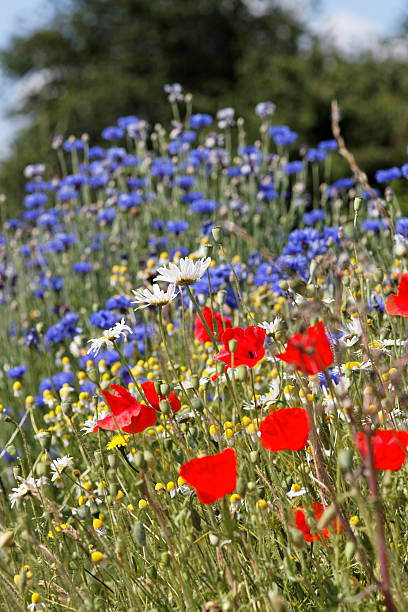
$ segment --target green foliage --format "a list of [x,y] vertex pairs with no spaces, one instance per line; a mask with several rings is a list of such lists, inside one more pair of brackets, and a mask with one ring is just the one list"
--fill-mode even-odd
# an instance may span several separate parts
[[[56,134],[89,133],[95,145],[103,126],[115,122],[118,116],[133,113],[149,120],[168,120],[169,116],[162,90],[164,83],[179,82],[196,96],[195,107],[203,112],[214,112],[225,105],[235,106],[238,115],[247,116],[257,102],[270,99],[278,105],[275,121],[297,126],[302,141],[314,146],[318,140],[330,137],[330,100],[337,96],[342,112],[344,134],[363,168],[370,173],[378,168],[403,163],[408,121],[407,111],[408,78],[403,61],[375,57],[371,54],[348,60],[336,53],[325,51],[320,41],[308,31],[301,18],[279,7],[277,1],[265,2],[262,14],[252,14],[244,0],[199,0],[192,2],[181,0],[73,0],[66,5],[61,5],[47,27],[28,36],[16,36],[1,56],[2,67],[11,78],[21,78],[37,71],[47,71],[48,83],[26,97],[22,106],[12,112],[32,117],[32,126],[22,131],[11,148],[9,159],[0,171],[0,186],[9,196],[9,213],[21,202],[22,186],[18,179],[25,164],[42,160],[52,165],[55,160],[43,146]],[[249,136],[255,135],[255,118],[246,126]],[[341,164],[333,170],[336,177],[347,170]]]

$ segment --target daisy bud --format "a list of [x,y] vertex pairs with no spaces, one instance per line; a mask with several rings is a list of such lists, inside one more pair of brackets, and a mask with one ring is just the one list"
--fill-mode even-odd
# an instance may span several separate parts
[[132,534],[135,541],[140,547],[142,547],[146,546],[146,535],[144,525],[142,522],[136,522],[132,530]]

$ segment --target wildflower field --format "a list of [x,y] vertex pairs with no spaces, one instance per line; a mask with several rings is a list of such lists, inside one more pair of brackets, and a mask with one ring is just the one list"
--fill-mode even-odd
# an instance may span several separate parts
[[[339,129],[337,106],[332,107],[333,139],[305,146],[290,127],[274,124],[274,104],[258,103],[259,139],[248,143],[243,119],[235,118],[233,109],[223,109],[214,116],[192,112],[192,98],[177,84],[165,87],[175,118],[170,126],[151,125],[132,115],[103,130],[104,147],[93,146],[86,135],[53,141],[61,175],[55,177],[40,163],[27,166],[23,213],[2,221],[0,244],[0,610],[70,611],[161,611],[408,610],[408,501],[406,457],[408,442],[407,338],[408,296],[408,223],[395,192],[404,194],[408,166],[380,170],[370,182],[345,145]],[[348,162],[348,176],[332,181],[330,168],[339,154]]]

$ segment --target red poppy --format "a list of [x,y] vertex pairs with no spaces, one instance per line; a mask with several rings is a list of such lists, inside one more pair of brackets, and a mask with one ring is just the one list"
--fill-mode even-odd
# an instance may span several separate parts
[[104,397],[110,408],[112,414],[98,421],[93,430],[95,434],[99,428],[113,431],[119,428],[126,433],[134,433],[141,432],[155,424],[157,420],[157,415],[155,409],[151,406],[144,404],[139,404],[133,396],[123,387],[119,385],[110,385],[114,392],[103,391]]
[[234,353],[234,367],[245,365],[252,368],[264,357],[265,353],[264,345],[266,330],[258,326],[248,326],[245,330],[239,327],[228,329],[222,334],[221,339],[224,346],[214,357],[214,359],[222,361],[226,364],[226,369],[231,368],[232,355],[229,349],[229,342],[233,339],[237,340],[237,347]]
[[[159,396],[155,389],[155,383],[151,381],[147,381],[141,384],[141,385],[147,401],[155,410],[160,411],[160,407],[159,404],[160,400],[166,399],[166,396],[162,395]],[[167,398],[170,404],[171,408],[174,413],[181,409],[181,402],[173,391],[171,391]]]
[[[305,541],[310,542],[317,540],[321,541],[321,537],[319,533],[312,533],[311,527],[307,524],[305,514],[303,510],[305,506],[301,505],[292,509],[292,514],[295,514],[295,525],[303,534]],[[326,508],[320,502],[313,502],[312,505],[316,518],[318,522]],[[334,531],[337,533],[342,533],[343,529],[343,525],[336,517],[333,522],[334,526]],[[328,527],[321,530],[322,538],[328,539],[330,536],[330,531]]]
[[277,354],[276,357],[290,364],[295,364],[297,369],[308,375],[313,375],[325,369],[332,364],[334,359],[330,344],[325,332],[323,322],[319,321],[315,326],[308,327],[305,334],[298,333],[288,340],[284,353]]
[[[201,342],[212,341],[202,321],[200,316],[197,314],[194,325],[194,337]],[[231,321],[228,317],[224,317],[225,325],[224,329],[222,317],[219,313],[214,312],[214,315],[218,333],[218,338],[220,338],[223,332],[227,329],[231,328]],[[214,334],[214,323],[212,310],[208,307],[204,307],[202,310],[202,313],[207,324],[211,332]]]
[[215,455],[208,455],[193,459],[182,465],[179,474],[188,484],[196,490],[200,502],[204,504],[211,504],[225,495],[233,492],[236,488],[237,472],[237,467],[236,454],[234,448],[229,448]]
[[392,315],[399,315],[404,317],[408,317],[408,274],[403,274],[398,289],[397,295],[393,294],[390,295],[387,300],[385,306],[387,312]]
[[[400,469],[404,463],[407,455],[408,436],[408,432],[395,430],[377,430],[371,437],[371,442],[373,451],[375,468],[378,470],[385,470],[396,471]],[[363,458],[367,458],[368,451],[365,433],[359,432],[355,441],[356,446]]]
[[309,419],[306,409],[299,407],[277,409],[263,419],[260,424],[260,440],[263,447],[268,450],[274,452],[285,450],[300,450],[306,447],[309,434]]

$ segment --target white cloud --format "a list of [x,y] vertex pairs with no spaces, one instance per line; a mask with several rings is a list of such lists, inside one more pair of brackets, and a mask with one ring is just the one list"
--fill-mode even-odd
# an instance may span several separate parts
[[345,10],[341,10],[333,13],[323,15],[311,23],[311,27],[315,33],[324,38],[325,44],[329,47],[334,47],[346,55],[353,55],[370,49],[375,50],[379,46],[381,37],[379,27],[374,23],[361,17],[350,11]]

